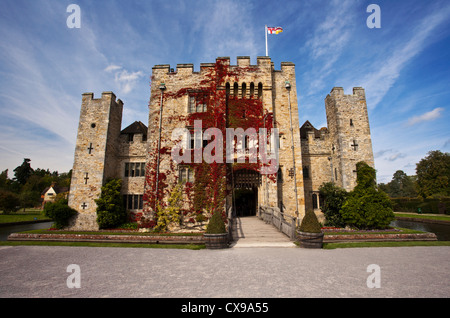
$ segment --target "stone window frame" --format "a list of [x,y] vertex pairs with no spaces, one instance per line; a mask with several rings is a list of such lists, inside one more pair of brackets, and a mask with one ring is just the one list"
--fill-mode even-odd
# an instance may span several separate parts
[[188,165],[179,165],[178,168],[178,182],[185,184],[189,182],[190,183],[194,183],[195,180],[194,175],[194,170]]
[[191,90],[187,92],[189,93],[188,94],[187,113],[198,113],[207,112],[208,108],[208,102],[204,103],[199,103],[198,100],[198,96],[202,96],[202,99],[206,99],[207,102],[209,93],[207,91],[199,90]]
[[123,200],[124,206],[126,210],[143,210],[143,194],[123,194]]
[[125,162],[124,169],[124,174],[123,174],[125,178],[141,177],[145,177],[145,171],[146,163],[144,162]]

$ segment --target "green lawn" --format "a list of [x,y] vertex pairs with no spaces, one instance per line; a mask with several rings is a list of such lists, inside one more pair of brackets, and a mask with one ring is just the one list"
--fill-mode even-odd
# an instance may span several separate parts
[[9,214],[6,215],[2,213],[0,213],[0,223],[26,222],[40,220],[47,220],[51,221],[49,218],[43,215],[41,210],[37,209],[26,209],[25,212],[22,210]]
[[373,247],[390,247],[425,246],[450,246],[450,241],[400,241],[396,242],[393,241],[389,242],[353,242],[331,243],[324,243],[323,248],[325,249],[348,248]]
[[394,212],[396,213],[394,213],[396,217],[400,217],[417,218],[433,220],[447,221],[450,222],[450,215],[436,215],[412,213]]

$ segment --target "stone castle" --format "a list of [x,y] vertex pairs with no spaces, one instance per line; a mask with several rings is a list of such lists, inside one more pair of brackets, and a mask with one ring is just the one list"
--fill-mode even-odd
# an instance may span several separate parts
[[[357,162],[364,161],[374,167],[373,151],[364,89],[357,86],[349,96],[339,87],[334,87],[325,99],[327,127],[317,129],[308,121],[299,125],[295,65],[291,62],[282,62],[278,71],[269,57],[257,57],[257,65],[251,65],[249,57],[237,57],[237,65],[232,65],[229,57],[217,58],[216,63],[201,63],[199,72],[195,72],[193,64],[178,64],[175,70],[168,65],[157,65],[153,68],[148,127],[139,120],[122,130],[123,102],[111,92],[104,92],[100,98],[94,98],[93,93],[83,93],[69,200],[69,205],[79,212],[70,228],[75,229],[97,229],[95,200],[100,196],[101,188],[109,178],[121,178],[124,204],[132,219],[137,220],[143,215],[155,219],[155,201],[165,202],[176,184],[183,184],[183,224],[195,224],[199,213],[210,217],[212,200],[227,213],[232,212],[239,216],[254,215],[264,206],[277,207],[286,214],[300,220],[307,209],[312,209],[320,215],[321,202],[318,189],[325,182],[333,182],[349,191],[355,186]],[[245,128],[253,123],[259,128],[278,128],[278,134],[268,134],[268,149],[277,150],[277,171],[269,175],[260,173],[260,163],[246,165],[237,163],[239,153],[233,157],[233,162],[224,163],[223,168],[211,167],[209,181],[200,184],[200,167],[184,162],[175,162],[169,153],[178,145],[182,145],[181,153],[208,148],[208,138],[202,138],[206,128],[215,127],[207,119],[223,120],[223,128],[239,126],[230,113],[232,109],[240,111],[239,123]],[[241,145],[244,150],[242,159],[249,162],[249,149],[254,141],[244,135],[241,143],[233,138],[233,146]],[[176,140],[172,137],[174,130],[180,128],[193,133]],[[193,120],[203,119],[204,127],[197,140]],[[210,189],[216,183],[221,192]],[[215,177],[216,171],[223,171],[220,178]],[[207,197],[199,201],[202,195]]]

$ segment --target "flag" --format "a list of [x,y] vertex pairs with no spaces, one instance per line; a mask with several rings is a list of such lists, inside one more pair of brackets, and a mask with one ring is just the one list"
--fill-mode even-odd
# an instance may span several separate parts
[[280,27],[267,27],[268,34],[278,34],[283,32],[283,29]]

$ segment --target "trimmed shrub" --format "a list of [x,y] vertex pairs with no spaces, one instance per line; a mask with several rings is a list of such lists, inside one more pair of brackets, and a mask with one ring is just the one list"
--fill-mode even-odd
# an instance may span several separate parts
[[310,210],[306,211],[305,215],[298,230],[302,232],[315,233],[321,233],[321,226],[314,212]]
[[330,226],[340,227],[344,227],[345,223],[340,212],[341,208],[349,194],[347,192],[345,189],[335,186],[332,182],[322,184],[319,188],[320,197],[321,195],[324,199],[321,209],[325,216],[326,221],[325,225]]
[[68,226],[71,217],[75,216],[77,213],[77,211],[69,207],[65,198],[64,200],[60,200],[55,202],[50,202],[46,204],[43,211],[44,215],[52,219],[54,222],[53,226],[58,229],[61,229]]
[[97,222],[100,229],[114,228],[122,224],[127,222],[127,213],[123,205],[123,201],[120,193],[121,185],[122,180],[118,179],[112,179],[105,184],[102,188],[102,191],[99,199],[95,200],[97,207]]
[[362,229],[382,229],[388,227],[391,221],[395,218],[393,213],[391,201],[386,193],[377,189],[375,181],[376,174],[375,169],[360,161],[357,165],[357,185],[351,193],[342,207],[341,214],[346,224]]
[[219,234],[226,233],[226,229],[222,214],[220,211],[216,211],[211,217],[207,226],[206,233],[209,234]]

